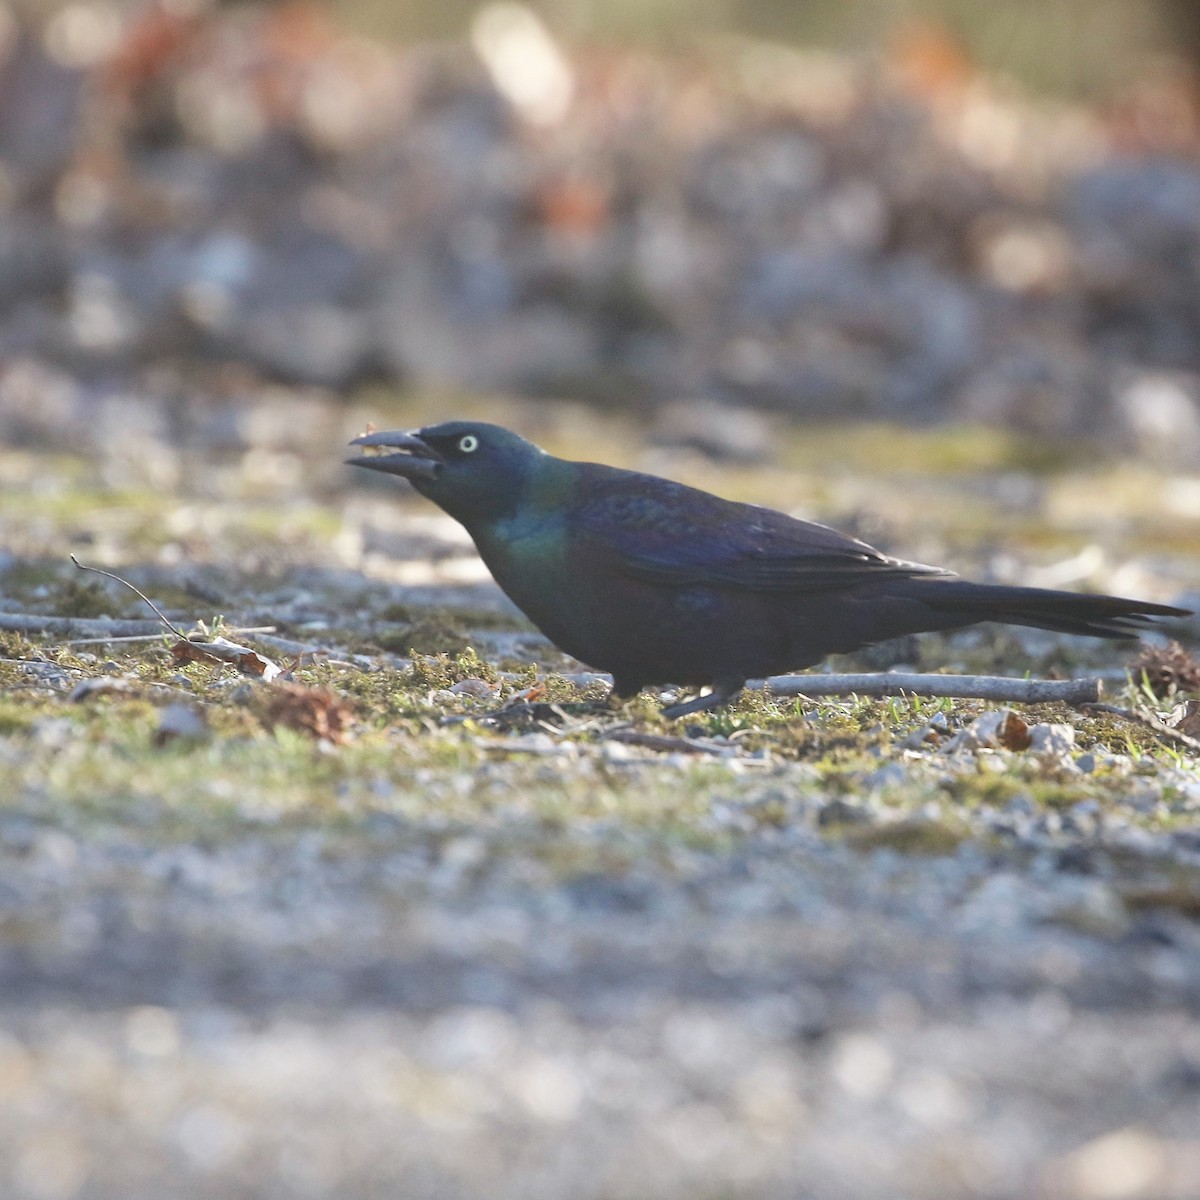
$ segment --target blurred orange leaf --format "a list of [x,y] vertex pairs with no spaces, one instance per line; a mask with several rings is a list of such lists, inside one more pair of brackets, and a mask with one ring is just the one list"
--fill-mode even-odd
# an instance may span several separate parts
[[341,745],[348,741],[353,721],[353,711],[349,703],[328,689],[281,682],[273,687],[263,721],[269,729],[280,725],[308,734],[315,739]]
[[898,29],[893,38],[890,59],[902,81],[914,91],[930,100],[961,92],[978,75],[978,68],[968,48],[954,32],[941,22],[927,19],[907,22]]
[[600,231],[609,222],[611,203],[610,189],[597,181],[575,177],[545,180],[537,189],[535,200],[539,214],[546,225],[558,231],[574,234],[591,235]]

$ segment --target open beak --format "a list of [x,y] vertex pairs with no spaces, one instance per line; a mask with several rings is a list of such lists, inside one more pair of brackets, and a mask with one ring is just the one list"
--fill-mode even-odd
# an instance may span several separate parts
[[414,431],[385,431],[366,434],[354,439],[350,444],[372,448],[373,452],[347,459],[346,464],[401,476],[408,479],[431,479],[435,477],[440,466],[445,460]]

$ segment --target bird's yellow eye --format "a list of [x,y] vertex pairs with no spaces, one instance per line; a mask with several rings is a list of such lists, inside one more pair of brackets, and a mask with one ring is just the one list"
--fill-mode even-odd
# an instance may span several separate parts
[[458,444],[458,449],[464,453],[472,453],[478,448],[478,440],[476,436],[468,434],[462,437]]

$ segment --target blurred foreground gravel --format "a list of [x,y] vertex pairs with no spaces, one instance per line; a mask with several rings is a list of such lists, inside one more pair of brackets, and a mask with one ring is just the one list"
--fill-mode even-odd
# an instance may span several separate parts
[[[757,826],[753,804],[721,806],[722,781],[711,778],[714,818],[737,832],[723,849],[662,849],[613,823],[590,821],[549,835],[558,855],[610,845],[622,868],[555,877],[543,861],[547,832],[532,820],[495,816],[466,829],[375,814],[346,832],[281,830],[249,821],[229,845],[183,844],[131,822],[77,837],[18,814],[0,818],[0,986],[2,992],[0,1157],[10,1197],[275,1197],[1194,1196],[1200,1158],[1200,932],[1191,918],[1166,911],[1129,913],[1106,881],[1106,842],[1011,821],[1004,854],[972,839],[944,858],[858,851],[822,838],[802,767],[773,772],[768,792],[790,805],[785,822]],[[1194,832],[1157,841],[1115,838],[1109,848],[1200,869],[1200,840]]]

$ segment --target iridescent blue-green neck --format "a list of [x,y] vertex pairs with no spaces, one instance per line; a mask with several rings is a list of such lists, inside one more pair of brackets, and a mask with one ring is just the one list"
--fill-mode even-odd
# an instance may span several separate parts
[[579,465],[538,452],[538,457],[506,464],[506,469],[493,480],[486,493],[470,497],[468,504],[462,504],[460,496],[436,497],[443,508],[463,524],[477,542],[481,537],[490,540],[498,536],[506,540],[530,536],[549,523],[560,523],[574,498]]

